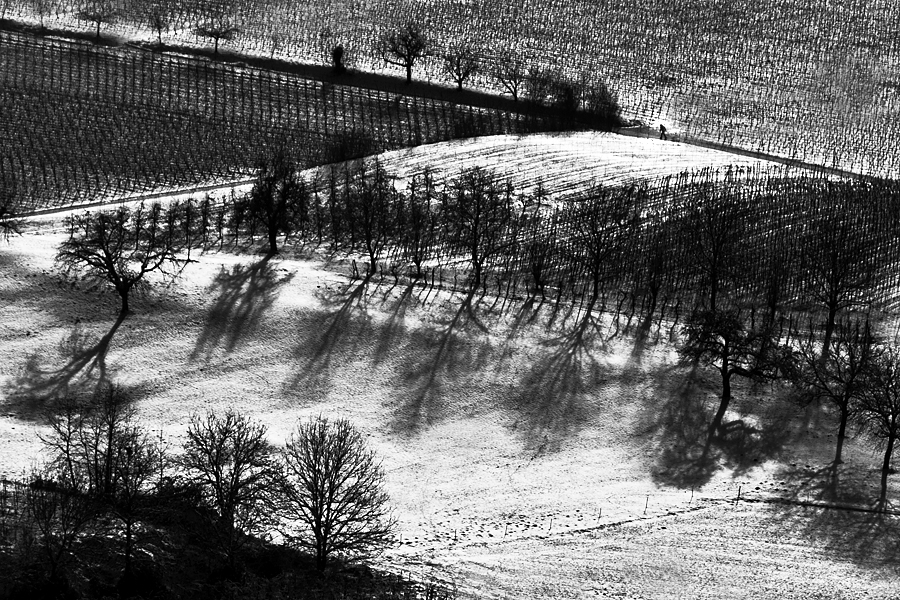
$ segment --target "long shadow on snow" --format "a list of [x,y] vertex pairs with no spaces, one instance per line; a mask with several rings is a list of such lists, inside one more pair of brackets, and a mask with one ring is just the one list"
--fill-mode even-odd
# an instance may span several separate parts
[[[596,359],[595,352],[604,352],[607,342],[601,339],[593,317],[588,315],[576,320],[559,336],[540,344],[548,349],[532,361],[531,367],[519,383],[517,393],[508,400],[507,410],[517,416],[510,427],[523,437],[526,450],[532,453],[534,458],[545,452],[559,451],[564,440],[576,434],[588,421],[596,416],[594,408],[598,399],[593,397],[597,388],[614,375]],[[530,306],[521,311],[517,318],[525,319],[529,312],[538,310]],[[536,311],[527,320],[535,319]]]
[[792,463],[781,468],[774,476],[777,499],[771,502],[778,507],[776,520],[795,530],[799,527],[811,545],[829,550],[839,560],[850,560],[861,567],[875,569],[887,567],[900,576],[900,507],[889,499],[886,505],[878,503],[879,489],[879,471],[865,469],[851,463],[836,466],[832,464],[820,467]]
[[[489,362],[492,348],[489,341],[468,335],[473,327],[483,334],[487,330],[478,317],[479,305],[475,298],[476,292],[471,289],[448,318],[438,320],[436,325],[415,334],[416,339],[408,341],[401,351],[406,359],[400,374],[403,389],[410,391],[399,399],[394,407],[393,430],[402,434],[411,435],[443,418],[450,403],[457,399],[456,408],[466,409],[466,399],[458,393],[467,387],[470,378]],[[388,346],[383,338],[381,345],[385,350]]]
[[[324,287],[316,292],[316,297],[326,308],[326,313],[321,319],[323,325],[314,327],[318,333],[313,333],[312,339],[301,339],[294,352],[294,357],[302,360],[297,374],[287,385],[287,389],[295,389],[301,386],[315,390],[322,394],[328,389],[331,375],[334,368],[334,359],[339,351],[353,350],[355,344],[368,335],[368,326],[370,319],[368,312],[368,291],[372,276],[368,276],[357,283],[352,282],[336,290]],[[350,343],[341,345],[346,341]]]
[[271,306],[276,296],[278,289],[290,281],[294,275],[289,274],[279,278],[269,256],[251,265],[234,265],[230,271],[223,266],[206,291],[211,294],[216,294],[216,298],[209,310],[204,327],[191,354],[191,359],[209,358],[216,348],[222,346],[228,352],[233,351],[242,338],[252,334],[258,327],[262,316]]
[[[779,456],[789,438],[789,428],[785,413],[777,403],[753,413],[739,413],[739,418],[726,420],[713,437],[712,453],[702,461],[703,449],[708,437],[708,428],[713,416],[708,399],[715,391],[715,385],[707,386],[698,366],[676,365],[657,374],[654,393],[650,395],[638,428],[639,433],[651,436],[656,455],[649,465],[651,476],[656,483],[681,488],[701,486],[708,482],[719,468],[731,468],[736,477],[764,461]],[[734,400],[729,414],[741,409],[742,403]]]
[[16,408],[19,418],[32,419],[41,417],[60,400],[69,397],[92,393],[100,386],[108,383],[112,380],[106,360],[111,341],[126,316],[121,314],[108,332],[99,338],[86,333],[80,325],[76,325],[68,336],[59,345],[59,352],[68,358],[63,366],[56,368],[49,368],[43,365],[38,354],[29,356],[22,372],[5,386],[5,393],[10,400],[6,408]]

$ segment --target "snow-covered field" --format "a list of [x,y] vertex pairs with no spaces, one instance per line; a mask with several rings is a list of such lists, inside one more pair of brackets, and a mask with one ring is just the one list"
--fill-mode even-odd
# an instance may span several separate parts
[[[773,502],[780,498],[816,502],[825,476],[819,471],[831,457],[834,427],[828,416],[798,410],[771,389],[738,388],[731,417],[753,420],[763,433],[741,446],[721,450],[718,469],[689,481],[680,451],[707,422],[715,391],[714,381],[692,380],[664,342],[635,357],[630,339],[613,340],[605,350],[596,339],[580,349],[545,327],[545,315],[514,306],[502,315],[489,310],[490,297],[477,306],[474,317],[458,314],[459,298],[448,291],[433,291],[388,280],[361,287],[319,259],[286,255],[263,263],[258,256],[211,252],[189,266],[180,282],[133,302],[134,313],[115,332],[102,359],[97,353],[116,318],[117,298],[58,278],[51,259],[60,234],[37,231],[12,239],[0,249],[0,477],[14,477],[39,457],[40,415],[52,391],[94,380],[101,371],[130,389],[144,424],[178,450],[190,413],[233,406],[267,423],[273,443],[282,443],[298,417],[321,414],[346,416],[361,428],[383,458],[402,536],[384,559],[395,568],[418,573],[435,570],[475,598],[895,598],[898,590],[898,517]],[[846,501],[863,507],[876,496],[878,458],[864,444],[851,442],[842,476]]]
[[438,182],[457,176],[462,170],[477,166],[492,170],[502,179],[511,181],[516,190],[533,192],[540,184],[549,195],[557,198],[580,192],[594,185],[618,185],[641,179],[652,179],[707,168],[724,172],[730,169],[756,170],[779,168],[774,163],[652,137],[634,137],[602,132],[577,132],[579,133],[489,136],[444,142],[384,153],[377,157],[389,173],[397,177],[400,183],[429,169]]

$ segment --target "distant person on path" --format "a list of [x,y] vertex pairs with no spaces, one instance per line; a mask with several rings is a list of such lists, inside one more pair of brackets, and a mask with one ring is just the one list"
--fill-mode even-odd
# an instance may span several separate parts
[[662,124],[659,125],[660,135],[660,140],[668,140],[666,127]]

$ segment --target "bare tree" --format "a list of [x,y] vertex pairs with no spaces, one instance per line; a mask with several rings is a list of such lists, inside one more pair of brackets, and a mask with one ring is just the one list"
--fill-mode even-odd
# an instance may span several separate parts
[[346,419],[332,421],[319,417],[298,424],[283,452],[285,469],[283,513],[286,519],[285,536],[292,544],[315,552],[317,568],[324,570],[331,556],[360,557],[381,549],[391,542],[396,525],[388,510],[388,497],[384,490],[384,473],[373,451],[367,448],[361,433]]
[[152,7],[147,15],[147,21],[153,31],[157,32],[158,40],[158,45],[162,46],[161,36],[164,31],[168,32],[169,24],[168,19],[165,11],[160,7]]
[[858,418],[865,431],[884,444],[884,455],[881,473],[881,488],[879,502],[882,507],[886,506],[887,484],[888,476],[891,472],[891,460],[895,444],[900,434],[900,352],[894,345],[883,345],[876,349],[874,358],[869,366],[866,389],[861,399]]
[[51,0],[31,0],[30,5],[34,13],[38,16],[41,31],[45,28],[45,20],[47,16],[49,16],[52,10],[52,5]]
[[872,289],[881,273],[877,260],[877,252],[873,251],[872,241],[858,225],[855,215],[859,212],[858,198],[840,196],[842,190],[838,188],[826,191],[823,195],[827,202],[811,221],[804,237],[805,279],[808,297],[824,309],[826,313],[822,359],[826,360],[831,348],[832,338],[840,312],[850,308],[865,306],[871,301]]
[[55,472],[59,474],[58,480],[64,485],[94,499],[98,508],[107,511],[120,522],[124,530],[124,577],[132,576],[132,559],[135,547],[135,527],[145,508],[144,501],[161,460],[160,450],[150,442],[145,431],[135,423],[135,415],[130,398],[118,385],[107,385],[99,389],[92,399],[85,401],[67,399],[56,413],[49,416],[50,433],[40,439],[50,451]]
[[406,24],[392,31],[384,32],[378,41],[377,51],[386,63],[401,67],[406,70],[406,83],[410,84],[412,80],[412,69],[416,62],[427,55],[430,44],[420,24],[409,20]]
[[476,290],[481,283],[487,262],[513,243],[514,239],[508,235],[516,215],[513,205],[513,199],[509,189],[504,190],[491,173],[479,167],[464,170],[450,185],[450,191],[443,199],[443,210],[451,229],[451,241],[460,250],[468,255],[472,268],[471,290]]
[[59,482],[55,470],[49,469],[33,469],[27,480],[28,487],[25,498],[26,519],[34,528],[38,547],[43,558],[46,562],[48,579],[55,585],[66,584],[66,571],[73,557],[73,551],[80,537],[91,525],[98,516],[95,500],[81,490]]
[[528,72],[523,61],[513,53],[509,53],[500,57],[498,64],[494,72],[494,76],[503,87],[505,91],[511,95],[514,102],[518,101],[520,93],[524,87],[528,77]]
[[220,41],[231,41],[241,30],[226,16],[220,15],[199,25],[194,30],[196,35],[214,40],[214,56],[218,56],[218,49]]
[[684,228],[680,234],[688,246],[681,255],[688,257],[688,268],[696,274],[700,286],[708,291],[708,302],[705,308],[714,314],[719,308],[720,297],[730,283],[734,282],[742,272],[742,243],[745,238],[742,234],[752,220],[748,210],[727,192],[722,192],[711,185],[700,185],[693,196],[688,199],[681,222]]
[[420,175],[413,176],[410,181],[407,194],[402,197],[406,204],[404,212],[405,219],[400,230],[401,242],[405,255],[416,268],[415,279],[423,277],[423,264],[433,254],[436,237],[436,226],[437,216],[432,204],[437,195],[434,184],[434,178],[430,171],[427,170]]
[[[142,204],[133,209],[123,206],[114,211],[87,212],[67,218],[65,222],[69,237],[59,246],[55,261],[66,271],[112,285],[121,300],[121,316],[129,314],[129,296],[132,290],[147,285],[146,276],[151,273],[157,273],[169,280],[176,279],[190,259],[182,255],[187,245],[179,226],[159,204],[148,205]],[[174,216],[178,212],[171,206],[168,212]]]
[[100,39],[100,30],[102,25],[108,25],[114,23],[118,17],[119,13],[115,6],[109,0],[91,0],[81,8],[77,14],[79,19],[96,24],[96,31],[95,35],[96,39]]
[[243,535],[263,531],[271,519],[273,493],[276,489],[278,469],[273,456],[273,450],[266,438],[267,427],[230,409],[220,416],[210,412],[204,417],[193,415],[190,421],[181,464],[203,491],[204,500],[216,513],[215,527],[219,538],[219,543],[227,558],[230,568],[235,569],[237,562],[237,553],[244,541]]
[[247,216],[253,229],[257,224],[262,226],[268,238],[268,255],[272,256],[278,253],[277,238],[279,234],[290,235],[300,219],[307,215],[308,193],[305,183],[299,175],[296,164],[283,151],[279,151],[260,166],[256,181],[247,199]]
[[820,349],[811,336],[798,346],[796,367],[791,370],[791,378],[800,389],[806,400],[825,400],[839,410],[839,427],[834,462],[835,466],[842,463],[842,453],[848,422],[855,417],[859,409],[859,401],[863,396],[866,389],[866,374],[870,366],[876,341],[870,329],[868,319],[864,322],[847,319],[838,327],[831,351],[823,359]]
[[590,287],[587,298],[581,332],[584,331],[607,284],[619,275],[630,242],[639,231],[638,221],[640,216],[641,200],[646,194],[646,188],[636,185],[630,185],[619,188],[598,188],[591,191],[586,198],[575,198],[569,201],[567,218],[572,224],[571,238],[567,242],[564,252],[570,263],[586,275]]
[[722,421],[732,399],[731,384],[735,375],[757,381],[774,378],[783,368],[785,354],[771,328],[764,326],[754,329],[747,326],[741,314],[734,310],[706,310],[692,317],[683,328],[684,342],[679,351],[684,357],[712,366],[721,376],[721,395],[718,409],[709,427],[707,438],[700,461],[704,463],[707,459],[712,442],[719,433]]
[[351,187],[347,196],[349,221],[364,245],[369,258],[368,276],[376,274],[379,257],[396,230],[397,224],[394,218],[393,209],[397,203],[396,194],[386,171],[380,162],[376,161],[373,169],[368,173],[365,161],[359,161],[354,167],[350,165],[347,181]]
[[456,43],[444,54],[444,71],[450,80],[457,84],[457,90],[462,91],[464,83],[480,71],[480,63],[473,46],[462,43]]

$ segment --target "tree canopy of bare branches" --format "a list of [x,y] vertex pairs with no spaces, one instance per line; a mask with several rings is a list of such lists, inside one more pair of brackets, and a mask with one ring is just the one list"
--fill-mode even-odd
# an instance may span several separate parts
[[480,71],[480,62],[474,48],[470,45],[462,43],[458,43],[453,45],[444,55],[444,61],[443,65],[444,71],[450,80],[457,84],[457,91],[461,91],[465,82]]
[[274,458],[273,449],[266,438],[267,427],[230,409],[220,416],[210,412],[203,417],[196,415],[192,416],[187,432],[184,455],[180,462],[189,475],[201,487],[206,504],[216,512],[215,526],[219,536],[219,542],[232,569],[236,568],[237,553],[244,540],[244,535],[264,531],[271,520],[273,495],[276,491],[278,470]]
[[101,26],[111,24],[115,22],[119,15],[119,11],[113,3],[108,0],[92,0],[81,8],[77,14],[79,19],[90,22],[96,25],[95,37],[99,40]]
[[384,473],[373,451],[367,448],[361,433],[346,419],[330,420],[319,417],[299,424],[284,448],[285,470],[283,512],[286,519],[285,535],[292,544],[314,551],[318,568],[324,570],[330,557],[337,555],[348,558],[364,556],[381,549],[391,541],[396,524],[388,510],[388,497],[384,490]]
[[410,84],[412,80],[412,69],[416,62],[427,55],[430,43],[421,25],[413,21],[409,21],[400,27],[382,34],[378,41],[377,51],[386,63],[404,68],[406,72],[406,83]]
[[191,259],[181,254],[189,244],[180,225],[177,206],[164,210],[160,204],[147,205],[143,204],[133,209],[123,206],[113,211],[87,212],[67,218],[65,222],[69,237],[58,247],[56,260],[63,270],[110,285],[121,298],[121,316],[129,313],[129,296],[132,290],[147,285],[147,274],[157,273],[170,280],[176,278]]
[[241,30],[232,21],[229,17],[220,15],[195,27],[194,32],[196,35],[214,40],[214,56],[218,56],[218,50],[220,41],[231,41]]

